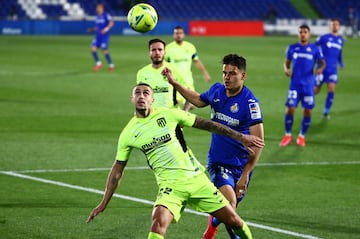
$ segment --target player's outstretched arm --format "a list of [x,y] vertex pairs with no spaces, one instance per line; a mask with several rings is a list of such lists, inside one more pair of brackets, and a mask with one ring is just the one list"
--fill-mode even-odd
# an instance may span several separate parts
[[199,93],[191,90],[183,86],[178,82],[176,80],[172,73],[172,72],[169,68],[165,67],[162,72],[162,76],[163,74],[167,79],[170,84],[188,101],[197,107],[202,107],[206,106],[205,102],[202,101]]
[[88,223],[92,221],[95,217],[105,210],[106,207],[109,202],[119,183],[119,182],[123,175],[123,171],[126,165],[126,161],[121,161],[115,160],[115,161],[110,172],[108,176],[106,188],[103,198],[99,205],[93,209],[88,218],[86,222]]
[[209,120],[204,119],[198,116],[197,115],[193,126],[192,127],[201,129],[205,130],[219,134],[224,135],[239,141],[251,152],[249,153],[254,153],[254,150],[250,147],[254,147],[263,148],[265,145],[264,140],[256,136],[252,135],[246,135],[236,131],[226,126],[216,122]]

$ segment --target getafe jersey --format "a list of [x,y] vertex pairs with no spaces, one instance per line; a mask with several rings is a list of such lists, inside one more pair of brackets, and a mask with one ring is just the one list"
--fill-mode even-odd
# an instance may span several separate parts
[[154,98],[155,100],[153,104],[153,108],[163,107],[170,108],[177,106],[176,94],[174,89],[172,85],[168,83],[167,79],[161,73],[164,68],[167,67],[171,69],[174,76],[179,83],[183,84],[184,80],[183,76],[177,68],[173,65],[169,63],[164,62],[163,66],[157,69],[153,68],[151,64],[144,67],[137,72],[137,84],[141,83],[145,83],[149,85],[153,88],[154,94]]
[[101,15],[96,15],[96,19],[95,20],[97,28],[97,33],[96,31],[97,36],[104,36],[109,34],[109,32],[107,32],[104,34],[101,33],[101,32],[109,23],[112,19],[112,18],[109,13],[104,13]]
[[198,57],[196,49],[194,45],[189,42],[185,41],[183,41],[181,45],[179,45],[174,41],[167,45],[166,48],[166,54],[165,59],[166,61],[174,64],[183,72],[185,80],[191,85],[193,84],[193,80],[191,68],[192,64],[193,61],[198,59]]
[[[242,90],[238,95],[230,97],[226,96],[226,90],[224,85],[216,82],[209,90],[201,94],[200,96],[203,101],[211,106],[211,119],[244,134],[249,134],[249,127],[262,122],[262,116],[259,101],[245,85]],[[208,162],[210,166],[213,163],[222,165],[243,166],[247,163],[249,153],[245,147],[238,141],[225,136],[214,133],[212,133],[212,138],[210,148],[208,154]]]
[[342,49],[344,44],[344,40],[342,36],[336,36],[329,33],[330,34],[327,34],[323,35],[316,40],[315,44],[319,46],[320,46],[326,62],[326,67],[323,72],[333,73],[337,74],[337,64],[339,64],[341,68],[342,67],[344,66],[342,58]]
[[286,52],[286,59],[291,60],[293,65],[292,70],[291,83],[291,87],[306,86],[313,87],[315,81],[314,72],[314,67],[315,63],[322,59],[324,59],[322,54],[319,48],[314,44],[310,43],[306,45],[303,45],[299,43],[296,43],[289,46]]
[[198,174],[204,172],[204,169],[198,161],[194,158],[189,156],[189,153],[184,152],[175,134],[175,129],[178,124],[190,127],[194,124],[196,115],[177,109],[157,108],[150,115],[145,118],[138,118],[134,116],[128,123],[121,133],[119,138],[116,159],[120,161],[128,161],[132,148],[140,149],[146,156],[149,165],[154,172],[158,183],[164,180],[168,182],[184,181],[188,178]]

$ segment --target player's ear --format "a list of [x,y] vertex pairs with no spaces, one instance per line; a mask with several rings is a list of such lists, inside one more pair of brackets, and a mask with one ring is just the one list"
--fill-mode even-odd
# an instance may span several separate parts
[[245,71],[241,73],[242,77],[242,80],[245,80],[247,76]]

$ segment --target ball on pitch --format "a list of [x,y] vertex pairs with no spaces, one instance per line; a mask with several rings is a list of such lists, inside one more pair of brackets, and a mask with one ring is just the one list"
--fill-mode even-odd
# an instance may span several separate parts
[[136,31],[141,33],[145,33],[150,31],[154,29],[158,21],[158,15],[155,9],[155,8],[148,4],[142,3],[141,3],[134,5],[129,11],[127,17],[128,23],[131,28]]

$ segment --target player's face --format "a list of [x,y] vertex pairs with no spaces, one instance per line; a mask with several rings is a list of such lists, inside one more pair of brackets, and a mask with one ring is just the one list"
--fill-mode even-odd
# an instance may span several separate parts
[[300,42],[305,44],[309,42],[310,36],[310,31],[306,28],[300,28],[299,31],[298,35],[299,39]]
[[147,86],[143,85],[138,85],[140,86],[136,86],[133,90],[132,99],[132,103],[134,104],[136,111],[146,111],[150,109],[152,104],[154,100],[153,96],[153,92],[151,88]]
[[174,40],[178,43],[181,43],[183,40],[185,36],[184,31],[181,29],[175,29],[173,35]]
[[158,65],[162,63],[164,59],[165,51],[164,46],[161,42],[157,42],[150,45],[150,57],[152,61],[153,64]]
[[104,11],[104,9],[103,5],[99,4],[96,6],[96,11],[98,15],[102,15]]
[[235,94],[239,91],[240,91],[244,83],[245,77],[246,79],[246,74],[245,72],[240,70],[237,66],[235,66],[228,64],[224,64],[223,67],[223,78],[225,89],[229,92],[233,94]]
[[331,33],[336,34],[339,32],[340,28],[340,22],[336,20],[332,21],[330,23],[330,29]]

